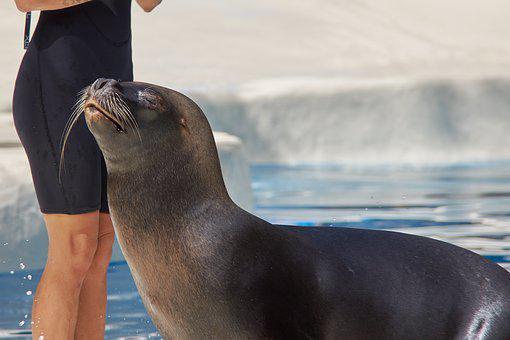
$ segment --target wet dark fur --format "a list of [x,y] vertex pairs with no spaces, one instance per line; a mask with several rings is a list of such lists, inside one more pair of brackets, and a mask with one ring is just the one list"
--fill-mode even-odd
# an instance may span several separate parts
[[[138,123],[142,144],[133,131],[119,132],[107,120],[87,114],[87,123],[104,153],[109,173],[108,186],[109,204],[118,238],[146,307],[162,335],[168,339],[504,339],[510,339],[510,274],[495,264],[467,250],[436,240],[392,232],[337,228],[308,228],[272,225],[242,210],[231,201],[223,183],[216,149],[208,122],[198,106],[188,98],[174,91],[148,84],[110,82],[103,93],[90,92],[89,96],[108,96],[111,91],[121,93]],[[149,86],[152,98],[146,102],[144,92]],[[155,120],[148,120],[155,113]]]

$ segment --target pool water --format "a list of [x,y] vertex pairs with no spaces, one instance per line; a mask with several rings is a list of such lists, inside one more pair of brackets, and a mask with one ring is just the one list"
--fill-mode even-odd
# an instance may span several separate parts
[[[255,213],[271,222],[283,224],[334,226],[392,230],[437,238],[478,252],[510,270],[510,163],[495,163],[491,164],[468,164],[425,168],[405,167],[301,166],[252,166],[253,188],[256,202]],[[108,306],[106,339],[161,339],[146,313],[125,263],[113,263],[109,269]],[[41,272],[21,270],[10,273],[0,274],[0,338],[29,338],[30,310],[34,291]]]
[[253,184],[257,205],[257,214],[273,222],[282,224],[315,225],[392,230],[440,239],[472,250],[491,259],[510,270],[510,162],[487,164],[470,164],[423,168],[405,167],[375,167],[369,168],[343,167],[271,167],[259,166],[253,170]]

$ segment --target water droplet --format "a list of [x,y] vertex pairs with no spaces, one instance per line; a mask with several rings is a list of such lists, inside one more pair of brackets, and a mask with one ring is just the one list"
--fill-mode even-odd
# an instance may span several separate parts
[[39,336],[38,340],[44,340],[44,336],[42,335],[40,336]]
[[24,317],[26,320],[28,318],[28,314],[25,314]]
[[31,294],[32,296],[32,290],[31,292],[30,290],[26,292],[26,295],[30,296]]
[[27,279],[30,280],[32,280],[32,275],[27,275]]
[[23,326],[25,324],[25,320],[24,322],[23,320],[19,322],[19,326]]
[[22,270],[26,268],[24,267],[26,267],[24,263],[20,263],[19,265]]
[[9,273],[12,274],[14,274],[14,271],[11,270]]

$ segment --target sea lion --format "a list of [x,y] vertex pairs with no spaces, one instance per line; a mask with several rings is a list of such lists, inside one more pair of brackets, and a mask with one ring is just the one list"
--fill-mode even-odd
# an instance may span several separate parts
[[510,339],[510,274],[502,268],[477,254],[441,241],[394,232],[341,228],[280,226],[271,224],[239,208],[228,196],[222,177],[217,152],[209,124],[201,109],[189,98],[173,90],[150,84],[100,79],[86,90],[80,104],[84,110],[87,124],[104,155],[108,171],[108,193],[111,215],[119,241],[147,310],[163,337],[170,339],[481,339]]

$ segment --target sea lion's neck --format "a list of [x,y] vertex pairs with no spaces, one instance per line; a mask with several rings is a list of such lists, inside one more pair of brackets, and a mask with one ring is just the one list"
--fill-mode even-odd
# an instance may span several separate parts
[[[181,172],[175,173],[164,171],[158,173],[152,168],[145,168],[143,175],[127,172],[110,172],[108,178],[108,196],[110,211],[121,248],[135,276],[156,278],[163,281],[172,279],[175,287],[179,286],[179,279],[173,276],[162,278],[157,270],[158,266],[170,266],[184,270],[190,266],[190,262],[201,263],[218,250],[228,251],[225,240],[243,231],[242,217],[247,213],[232,202],[225,189],[222,179],[213,182],[209,176],[199,175],[192,169],[184,166]],[[158,254],[161,249],[168,249],[167,256],[152,256],[149,254]]]
[[[218,161],[190,157],[171,160],[146,160],[136,168],[136,164],[140,160],[133,160],[130,167],[117,167],[113,164],[109,164],[108,175],[108,193],[110,205],[118,219],[129,221],[132,225],[128,227],[137,229],[156,228],[149,224],[158,224],[157,228],[168,230],[172,228],[182,229],[185,223],[187,228],[200,223],[206,214],[209,223],[213,223],[217,214],[212,211],[220,206],[224,210],[232,211],[239,209],[231,200],[225,187]],[[168,225],[162,226],[163,222]]]

